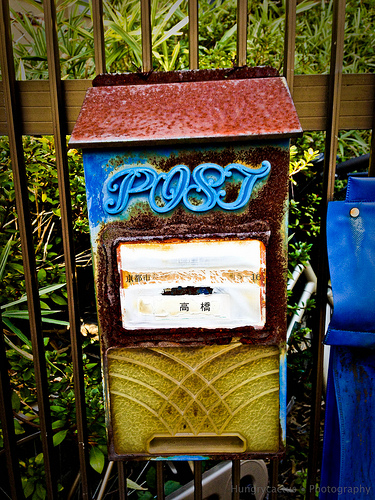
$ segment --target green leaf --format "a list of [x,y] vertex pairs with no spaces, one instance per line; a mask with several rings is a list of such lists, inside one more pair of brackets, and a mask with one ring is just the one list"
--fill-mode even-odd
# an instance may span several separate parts
[[43,453],[39,453],[35,458],[35,463],[39,465],[43,463],[44,462],[44,458]]
[[12,262],[10,265],[12,268],[19,272],[19,273],[24,274],[24,269],[22,265]]
[[23,490],[25,498],[27,498],[31,496],[34,491],[34,485],[33,481],[29,480],[27,480],[27,482],[23,484]]
[[29,347],[32,348],[32,344],[30,340],[14,325],[13,324],[4,314],[2,320],[3,318],[3,323],[14,333],[16,334],[21,341]]
[[52,405],[51,404],[50,409],[57,412],[65,412],[65,408],[61,406],[56,405]]
[[146,479],[147,485],[151,488],[155,488],[156,486],[156,468],[154,467],[150,467],[146,474]]
[[65,284],[67,283],[58,283],[60,284],[51,285],[44,287],[40,288],[39,291],[39,295],[42,295],[50,293],[67,285]]
[[34,370],[32,369],[27,369],[27,370],[23,372],[23,380],[26,381],[30,380],[30,379],[32,376],[34,372]]
[[62,297],[56,294],[52,294],[51,297],[51,298],[56,304],[61,305],[66,305],[67,303],[67,301]]
[[87,363],[85,366],[86,369],[89,370],[97,366],[99,364],[97,363]]
[[224,46],[226,43],[233,35],[236,32],[237,28],[237,24],[235,24],[235,25],[224,33],[224,34],[218,43],[218,46]]
[[45,279],[47,275],[46,271],[44,271],[46,270],[42,268],[38,270],[37,277],[40,282],[41,281],[45,280]]
[[127,479],[127,488],[130,489],[142,491],[146,491],[147,489],[148,488],[144,488],[133,481],[129,479]]
[[55,429],[63,427],[65,425],[65,421],[61,420],[57,420],[52,423],[52,429]]
[[11,237],[7,242],[1,253],[0,258],[0,279],[1,281],[4,272],[7,261],[9,254],[13,237]]
[[145,492],[138,492],[137,495],[139,499],[144,500],[152,500],[154,497],[151,492],[147,491]]
[[65,438],[68,431],[68,429],[64,430],[62,430],[56,433],[53,437],[53,445],[56,446],[60,444]]
[[[39,289],[39,296],[41,296],[47,294],[63,287],[67,284],[65,283],[62,283],[58,284],[44,287]],[[27,297],[25,294],[24,296],[17,300],[6,304],[1,306],[0,309],[4,309],[23,303],[27,301]]]
[[5,341],[9,346],[20,354],[27,359],[33,361],[33,355],[21,349],[11,342],[9,338],[5,335],[4,334],[4,339]]
[[53,318],[46,318],[42,317],[42,321],[43,323],[54,324],[65,326],[69,326],[69,322],[68,321],[52,319]]
[[164,487],[165,495],[166,496],[174,492],[175,491],[180,488],[181,484],[178,482],[170,480],[169,480],[165,483]]
[[15,412],[18,412],[20,410],[20,406],[21,404],[20,399],[18,395],[15,391],[13,391],[11,396],[12,408]]
[[181,21],[168,31],[166,31],[162,37],[156,42],[153,44],[153,48],[155,48],[165,41],[169,38],[183,33],[179,33],[179,30],[185,26],[188,22],[188,17],[187,17]]
[[38,496],[38,499],[44,500],[46,497],[46,490],[42,484],[38,483],[36,485],[36,492]]
[[93,469],[100,474],[102,473],[104,466],[105,461],[105,457],[101,450],[96,446],[93,446],[90,451],[89,457],[90,461],[90,464]]
[[15,417],[13,421],[14,423],[15,434],[18,435],[25,433],[25,430],[20,422],[19,422]]

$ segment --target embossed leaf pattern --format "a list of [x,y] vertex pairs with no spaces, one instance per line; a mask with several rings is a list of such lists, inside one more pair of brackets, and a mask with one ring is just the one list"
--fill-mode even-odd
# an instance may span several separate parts
[[236,342],[225,346],[213,346],[181,348],[168,347],[164,348],[136,349],[123,348],[110,350],[108,356],[110,401],[110,407],[115,446],[117,453],[147,453],[148,443],[153,436],[170,436],[240,435],[246,444],[246,451],[276,451],[279,446],[279,349],[273,346],[245,346]]

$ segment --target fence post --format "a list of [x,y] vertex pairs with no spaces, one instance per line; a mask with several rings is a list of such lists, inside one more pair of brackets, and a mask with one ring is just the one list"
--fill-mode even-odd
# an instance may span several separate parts
[[237,66],[246,66],[247,42],[247,0],[237,0]]
[[295,46],[296,24],[296,0],[286,0],[285,25],[284,55],[283,70],[283,74],[286,79],[291,94],[293,97],[294,83],[295,54]]
[[106,71],[105,44],[104,41],[103,12],[103,0],[93,0],[92,3],[93,30],[94,38],[95,60],[95,70],[97,74],[105,73]]
[[22,121],[18,106],[19,101],[16,91],[16,84],[12,49],[9,7],[8,0],[2,0],[0,10],[0,45],[1,63],[6,112],[16,201],[16,207],[19,225],[29,318],[30,332],[33,351],[35,376],[37,395],[45,473],[47,494],[49,499],[57,497],[57,484],[53,456],[54,456],[51,419],[48,396],[48,385],[45,355],[42,331],[40,306],[31,220],[28,208],[28,191],[25,162],[24,163],[21,125]]
[[56,162],[57,170],[61,211],[62,231],[68,299],[73,370],[79,459],[80,463],[82,494],[83,499],[90,498],[88,475],[89,464],[88,457],[88,446],[86,412],[81,337],[75,262],[73,240],[70,188],[66,146],[65,115],[60,73],[59,52],[56,29],[56,13],[54,0],[44,0],[45,27],[50,88],[53,129],[55,141]]
[[141,0],[141,24],[142,46],[142,68],[144,72],[148,72],[152,70],[152,34],[150,4],[150,0]]
[[188,4],[189,22],[189,69],[198,69],[199,65],[199,36],[198,13],[198,0],[189,0]]
[[4,448],[6,455],[7,467],[10,487],[12,498],[15,500],[24,498],[18,461],[17,445],[13,420],[14,420],[11,399],[11,389],[8,371],[8,364],[6,354],[2,323],[0,311],[0,417],[3,434],[4,444]]
[[319,255],[320,253],[317,286],[317,315],[312,342],[312,349],[315,362],[313,369],[313,394],[309,454],[309,460],[306,490],[306,500],[314,500],[316,492],[315,488],[320,450],[321,407],[323,372],[323,340],[325,332],[325,322],[328,276],[329,276],[328,261],[326,250],[326,213],[328,202],[333,199],[339,124],[339,117],[341,97],[341,88],[344,44],[345,26],[345,0],[336,0],[334,4],[330,72],[325,151],[325,157],[321,211],[321,221]]

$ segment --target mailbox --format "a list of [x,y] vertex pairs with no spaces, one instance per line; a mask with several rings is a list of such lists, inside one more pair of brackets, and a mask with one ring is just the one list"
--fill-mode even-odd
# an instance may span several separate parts
[[105,398],[110,458],[242,458],[275,456],[283,451],[285,439],[286,391],[285,371],[287,236],[286,221],[289,162],[289,138],[302,132],[285,80],[270,68],[239,68],[230,70],[187,71],[159,74],[100,75],[87,93],[70,141],[71,146],[83,149],[85,175],[101,340]]

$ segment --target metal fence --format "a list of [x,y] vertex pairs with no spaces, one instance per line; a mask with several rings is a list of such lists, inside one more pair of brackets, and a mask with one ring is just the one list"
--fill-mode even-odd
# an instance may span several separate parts
[[[91,84],[91,80],[61,81],[56,26],[56,13],[54,0],[43,0],[49,74],[49,81],[16,81],[13,60],[9,6],[8,0],[0,0],[0,42],[2,81],[0,85],[0,134],[9,136],[26,286],[40,421],[40,433],[44,458],[47,495],[49,499],[57,498],[57,483],[49,404],[36,266],[30,216],[28,209],[28,188],[21,135],[53,134],[55,142],[65,262],[71,340],[74,371],[74,384],[82,497],[86,499],[91,497],[82,355],[75,262],[73,248],[71,206],[66,150],[66,135],[70,133],[77,117],[86,90]],[[285,22],[284,74],[292,94],[304,130],[326,130],[323,203],[325,207],[333,197],[338,131],[342,129],[372,129],[374,122],[374,104],[375,74],[342,75],[344,42],[345,0],[334,0],[331,65],[330,75],[294,75],[296,15],[296,0],[287,0]],[[310,462],[306,498],[314,498],[315,492],[310,492],[309,485],[315,485],[318,464],[323,356],[321,342],[324,333],[325,299],[328,270],[325,254],[324,225],[323,220],[320,266],[318,274],[318,310],[313,347],[315,363],[315,395],[312,407]],[[23,498],[18,461],[4,342],[1,333],[0,340],[0,374],[1,378],[0,411],[12,498]],[[92,0],[96,74],[106,72],[102,0]],[[150,71],[152,67],[150,0],[140,0],[141,8],[143,71]],[[247,29],[247,0],[237,0],[237,66],[246,65]],[[198,0],[189,0],[189,60],[191,69],[199,68],[198,45]],[[119,499],[127,498],[125,463],[118,461]],[[202,498],[202,465],[197,461],[194,471],[195,499]],[[233,463],[233,499],[239,499],[240,462],[236,459]],[[163,470],[162,462],[157,462],[157,499],[164,499]],[[277,485],[277,461],[273,461],[272,485]],[[373,155],[370,164],[370,176],[375,173],[375,161]],[[272,498],[278,497],[274,491]]]

